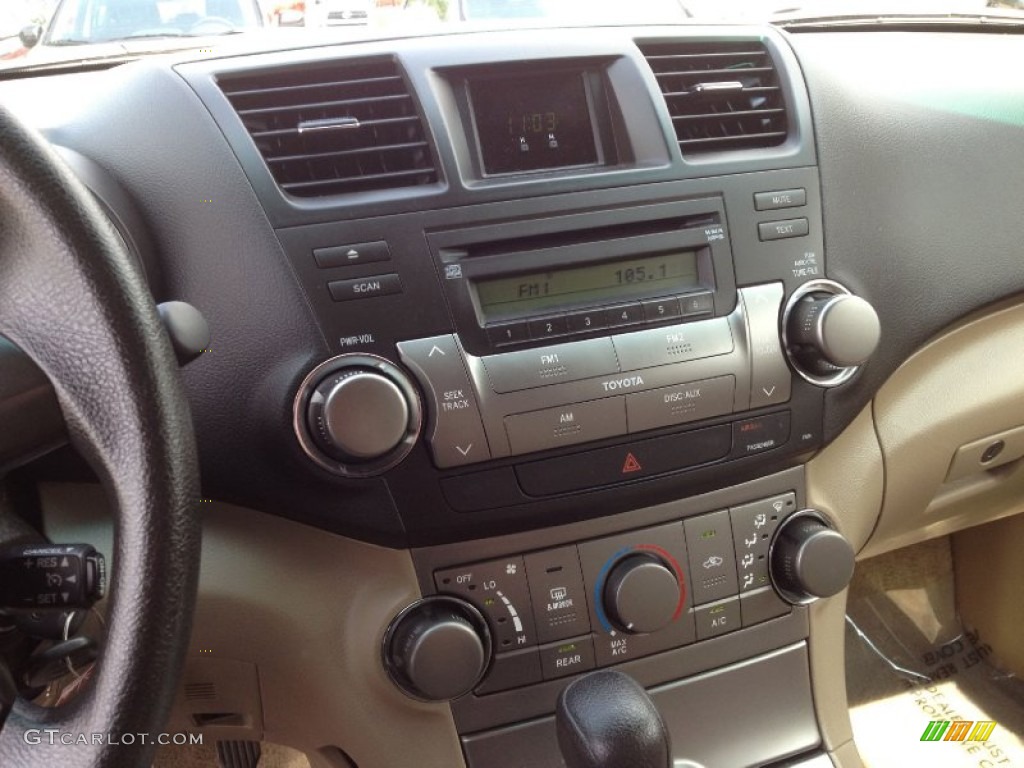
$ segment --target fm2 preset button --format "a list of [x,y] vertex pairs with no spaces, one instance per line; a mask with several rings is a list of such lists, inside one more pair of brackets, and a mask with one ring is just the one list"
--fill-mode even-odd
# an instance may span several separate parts
[[430,338],[400,342],[397,345],[402,362],[412,370],[428,395],[427,400],[430,415],[427,439],[437,467],[444,468],[484,461],[491,457],[473,388],[464,363],[461,351],[453,335],[444,335]]
[[728,322],[724,317],[709,320],[616,335],[612,339],[621,370],[628,371],[693,360],[727,354],[733,350],[734,345]]
[[721,511],[685,520],[684,526],[688,547],[691,581],[692,600],[695,606],[737,594],[737,576],[730,519],[728,510]]
[[466,599],[481,611],[487,620],[494,640],[495,651],[500,653],[536,645],[536,638],[525,565],[522,557],[509,557],[435,572],[435,585],[439,592],[457,595]]
[[585,590],[576,547],[566,546],[555,549],[530,554],[525,557],[525,565],[532,599],[538,642],[545,643],[585,634],[591,632]]

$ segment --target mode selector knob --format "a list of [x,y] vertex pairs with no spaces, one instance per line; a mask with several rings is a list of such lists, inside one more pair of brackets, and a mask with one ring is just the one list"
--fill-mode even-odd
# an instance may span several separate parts
[[365,476],[382,472],[402,459],[412,447],[421,427],[421,411],[418,394],[404,373],[388,361],[368,355],[342,355],[320,366],[305,379],[296,402],[297,428],[305,451],[323,466],[344,475]]
[[880,341],[880,323],[876,311],[866,300],[851,294],[839,284],[823,280],[807,284],[792,297],[786,312],[785,333],[786,347],[796,368],[807,377],[826,386],[842,383],[873,354]]
[[603,597],[604,606],[611,622],[620,630],[634,634],[652,633],[670,624],[678,608],[681,595],[681,587],[675,573],[654,553],[638,553],[626,556],[614,565],[606,580]]
[[391,623],[385,635],[383,654],[384,665],[393,682],[408,695],[421,700],[442,701],[457,698],[472,691],[480,681],[490,661],[491,638],[484,618],[474,606],[460,599],[446,596],[436,596],[417,601],[399,614]]
[[771,577],[777,591],[791,603],[800,604],[835,595],[848,585],[853,574],[855,555],[852,547],[843,535],[829,525],[821,514],[813,510],[803,510],[792,515],[782,522],[774,537],[770,552]]

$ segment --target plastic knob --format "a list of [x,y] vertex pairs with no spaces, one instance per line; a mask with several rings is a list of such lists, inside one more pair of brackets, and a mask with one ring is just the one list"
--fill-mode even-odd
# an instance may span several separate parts
[[800,362],[813,374],[824,375],[844,369],[858,366],[867,361],[877,348],[880,338],[880,322],[874,308],[862,298],[849,294],[831,294],[814,293],[797,302],[790,313],[786,330],[788,347],[796,351]]
[[401,388],[390,378],[380,373],[360,368],[339,370],[318,385],[310,398],[309,415],[311,433],[319,447],[331,456],[341,461],[365,461],[385,456],[396,448],[405,438],[410,426],[410,405]]
[[655,554],[641,553],[627,556],[614,565],[607,579],[604,590],[604,605],[612,623],[625,633],[640,634],[655,632],[670,624],[677,610],[681,593],[681,588],[674,572]]
[[781,525],[775,535],[770,552],[771,576],[777,591],[791,603],[801,604],[840,593],[849,583],[854,569],[854,550],[844,536],[827,524],[820,514],[811,510],[805,510],[788,517]]
[[416,699],[431,701],[443,701],[457,698],[472,691],[480,681],[489,664],[491,648],[490,634],[485,621],[477,609],[463,600],[439,595],[419,601],[406,609],[393,620],[385,636],[384,664],[392,680],[402,691]]

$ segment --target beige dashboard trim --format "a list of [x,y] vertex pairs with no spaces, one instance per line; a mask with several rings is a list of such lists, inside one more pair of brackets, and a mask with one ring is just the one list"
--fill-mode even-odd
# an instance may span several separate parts
[[[307,752],[313,768],[340,768],[349,764],[331,759],[322,749],[335,746],[347,752],[360,768],[440,767],[455,768],[465,765],[449,705],[417,703],[398,692],[387,678],[380,662],[381,636],[391,617],[420,595],[409,552],[368,545],[263,513],[218,503],[203,504],[203,544],[198,603],[189,658],[206,662],[220,658],[252,662],[258,669],[265,739]],[[110,541],[110,525],[103,493],[97,485],[61,485],[42,487],[47,532],[61,540]],[[171,719],[182,722],[180,710]]]

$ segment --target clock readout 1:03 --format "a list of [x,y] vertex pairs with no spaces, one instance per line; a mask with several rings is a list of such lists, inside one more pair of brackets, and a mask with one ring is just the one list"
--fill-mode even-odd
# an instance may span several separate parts
[[693,250],[632,259],[481,281],[476,284],[477,295],[483,315],[495,318],[565,306],[627,299],[661,290],[681,290],[695,286],[699,283],[696,254]]

